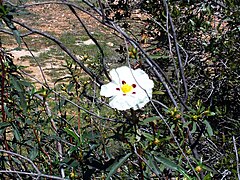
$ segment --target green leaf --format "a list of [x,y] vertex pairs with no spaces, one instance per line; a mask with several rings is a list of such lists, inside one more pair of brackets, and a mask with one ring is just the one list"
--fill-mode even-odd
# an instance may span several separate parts
[[155,159],[160,163],[162,163],[166,166],[172,169],[173,170],[177,171],[182,168],[170,160],[164,157],[156,157],[155,155]]
[[75,160],[69,165],[71,168],[75,168],[74,169],[79,166],[79,161],[77,160]]
[[170,160],[164,157],[157,157],[155,156],[156,161],[158,161],[158,162],[163,164],[168,167],[171,168],[171,169],[179,172],[185,176],[189,179],[191,179],[184,170],[184,169]]
[[215,116],[216,114],[214,112],[210,112],[208,116]]
[[193,122],[193,126],[191,132],[191,133],[195,133],[197,128],[196,127],[196,122]]
[[31,149],[29,156],[30,159],[33,160],[37,157],[38,153],[38,151],[35,147]]
[[[11,114],[9,111],[9,107],[8,109],[7,104],[4,104],[4,110],[8,118],[13,118],[12,112]],[[1,126],[0,125],[0,127],[1,127]]]
[[156,175],[162,174],[161,173],[161,171],[157,165],[157,164],[154,160],[152,156],[150,156],[149,159],[149,165],[153,170]]
[[126,154],[123,158],[122,157],[119,161],[119,162],[114,163],[111,167],[110,173],[109,171],[107,178],[105,179],[108,180],[109,180],[111,176],[115,173],[120,166],[133,154],[131,153]]
[[27,107],[27,105],[24,94],[23,91],[24,93],[24,86],[22,85],[22,81],[21,81],[15,77],[11,75],[10,74],[11,84],[13,87],[18,93],[20,100],[19,100],[21,108],[23,108],[23,109],[26,113]]
[[15,137],[17,141],[21,141],[21,136],[19,131],[15,125],[16,124],[12,124],[13,128],[14,137]]
[[23,88],[22,88],[21,84],[20,84],[18,79],[11,75],[10,76],[11,82],[14,88],[19,92],[23,92]]
[[13,23],[11,18],[6,17],[8,16],[3,16],[2,18],[8,27],[9,28],[10,28],[13,33],[14,39],[15,37],[17,44],[18,42],[19,48],[21,44],[21,38],[20,33],[16,28]]
[[153,135],[148,133],[142,132],[142,135],[148,139],[148,140],[153,141],[154,139]]
[[155,91],[151,94],[160,95],[164,95],[166,93],[162,91]]
[[189,122],[185,122],[183,125],[184,128],[189,126],[190,123],[191,125],[192,121],[187,121]]
[[21,42],[21,36],[19,31],[17,30],[12,30],[13,34],[14,37],[20,48]]
[[152,55],[150,55],[151,58],[156,59],[161,59],[159,58],[164,59],[169,59],[169,56],[162,55],[156,54]]
[[203,169],[209,172],[214,172],[214,170],[203,164],[201,165]]
[[211,127],[211,126],[207,120],[204,120],[203,122],[206,126],[208,135],[211,136],[213,135],[213,131]]
[[27,110],[27,105],[25,97],[23,93],[19,93],[20,103],[20,105],[23,109],[25,113]]
[[143,120],[143,123],[146,124],[153,121],[160,119],[160,117],[158,116],[153,116],[155,117],[150,117]]
[[213,177],[211,173],[208,173],[206,176],[205,175],[203,180],[211,180]]
[[0,129],[10,126],[11,126],[11,124],[7,122],[0,122]]
[[12,156],[11,157],[11,158],[16,164],[21,165],[22,165],[22,162],[18,159],[20,158],[16,158]]
[[64,128],[64,130],[67,134],[71,136],[78,142],[79,142],[79,138],[77,134],[72,130],[68,128]]

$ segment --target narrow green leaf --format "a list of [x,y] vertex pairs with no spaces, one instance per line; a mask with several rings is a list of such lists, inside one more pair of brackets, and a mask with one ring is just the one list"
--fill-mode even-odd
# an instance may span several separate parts
[[207,120],[204,120],[203,122],[206,126],[208,135],[211,136],[213,135],[213,131],[211,127],[211,126]]
[[168,159],[164,157],[155,157],[156,160],[160,163],[162,163],[173,170],[178,171],[180,168],[178,165]]
[[150,166],[153,170],[156,175],[158,175],[162,172],[161,171],[154,160],[152,156],[149,156],[149,164]]
[[162,91],[155,91],[151,94],[160,95],[164,95],[166,93]]
[[115,173],[120,166],[133,154],[131,153],[126,154],[123,158],[121,158],[119,162],[117,162],[111,166],[111,168],[110,172],[109,172],[107,177],[106,180],[109,180],[111,176]]
[[29,154],[29,158],[32,160],[33,160],[37,157],[38,153],[38,151],[35,147],[33,148],[32,148]]
[[11,83],[14,89],[16,89],[17,92],[18,90],[20,100],[20,104],[24,111],[28,110],[27,109],[27,106],[24,94],[23,91],[24,93],[24,87],[23,89],[22,81],[21,81],[13,76],[10,75],[11,81]]
[[13,23],[11,18],[6,17],[8,16],[3,16],[2,18],[8,27],[9,28],[10,28],[13,33],[14,39],[15,37],[17,44],[18,42],[19,48],[21,44],[21,38],[20,33],[16,28]]
[[11,75],[10,74],[11,84],[13,87],[18,93],[20,101],[19,102],[22,109],[23,107],[23,109],[26,113],[27,108],[27,104],[25,98],[25,96],[23,92],[24,92],[24,86],[22,85],[22,81],[21,81],[15,77]]
[[21,42],[21,38],[20,34],[18,30],[12,30],[13,34],[14,37],[20,48]]
[[[8,109],[7,104],[4,104],[4,110],[8,118],[13,118],[12,112],[11,114],[9,111],[9,107]],[[0,127],[1,127],[1,126],[0,125]]]
[[15,137],[17,141],[21,141],[21,136],[19,131],[15,125],[16,124],[12,124],[13,128],[14,137]]
[[64,130],[67,134],[71,136],[78,142],[79,142],[79,138],[77,134],[72,130],[68,128],[64,128]]
[[191,125],[192,121],[187,121],[189,122],[185,122],[183,125],[184,128],[189,126],[190,123]]
[[20,158],[16,158],[12,156],[11,157],[11,158],[16,164],[21,165],[22,165],[22,162],[18,159]]
[[15,78],[15,77],[10,75],[11,81],[11,82],[13,86],[18,92],[22,92],[23,90],[23,89],[20,83],[18,82],[19,80]]
[[11,124],[7,122],[0,122],[0,129],[10,126],[11,126]]
[[197,128],[196,127],[196,122],[193,122],[193,126],[191,132],[191,133],[195,133]]
[[72,168],[75,168],[79,166],[79,161],[78,160],[74,160],[69,166]]
[[26,99],[23,93],[20,92],[19,95],[20,100],[20,104],[22,108],[24,111],[25,113],[27,110],[27,106]]
[[158,162],[163,164],[168,167],[171,168],[171,169],[179,172],[185,176],[189,179],[191,179],[184,170],[184,169],[170,160],[165,157],[155,157],[155,158]]
[[169,56],[162,55],[156,54],[154,55],[150,55],[151,58],[156,59],[161,59],[159,58],[164,59],[169,59]]
[[143,123],[146,124],[155,120],[157,120],[161,118],[157,116],[153,116],[155,117],[150,117],[143,120]]
[[153,135],[148,133],[142,132],[142,135],[148,139],[148,140],[153,141],[154,139]]
[[202,163],[202,167],[203,169],[208,171],[209,172],[214,172],[214,170],[207,166],[203,164]]
[[217,115],[213,112],[210,112],[209,115],[210,116],[214,116]]

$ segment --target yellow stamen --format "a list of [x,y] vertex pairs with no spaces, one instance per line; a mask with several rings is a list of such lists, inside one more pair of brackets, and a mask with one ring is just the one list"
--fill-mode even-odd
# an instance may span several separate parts
[[127,84],[123,84],[121,87],[122,92],[126,94],[127,93],[131,92],[133,88],[131,85]]

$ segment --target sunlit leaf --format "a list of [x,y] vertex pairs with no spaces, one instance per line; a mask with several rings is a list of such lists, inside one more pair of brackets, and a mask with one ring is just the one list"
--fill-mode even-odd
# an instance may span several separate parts
[[164,95],[166,93],[162,91],[155,91],[151,94],[160,95]]

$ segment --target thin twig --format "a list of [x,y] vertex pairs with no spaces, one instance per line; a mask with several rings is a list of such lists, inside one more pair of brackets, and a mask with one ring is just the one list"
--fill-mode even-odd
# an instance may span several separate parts
[[22,40],[27,49],[30,53],[34,60],[37,64],[37,66],[38,66],[40,71],[45,84],[46,84],[47,87],[48,85],[48,84],[45,76],[42,68],[40,64],[37,60],[36,58],[28,46],[28,45],[22,37]]
[[43,174],[32,173],[20,171],[6,170],[0,170],[0,173],[7,173],[5,174],[9,173],[16,174],[20,175],[20,174],[24,175],[28,175],[32,177],[32,178],[35,177],[37,178],[35,179],[38,179],[42,177],[44,178],[51,179],[61,180],[65,180],[67,179],[55,176]]
[[[46,110],[46,112],[49,118],[50,118],[51,124],[52,127],[56,134],[57,133],[58,135],[58,129],[54,120],[53,120],[51,111],[48,104],[46,100],[44,100],[44,98],[38,94],[33,94],[44,103]],[[57,144],[56,144],[59,155],[59,157],[60,163],[63,159],[63,153],[62,155],[63,151],[62,144],[58,141],[57,140]],[[63,169],[61,166],[60,171],[62,178],[66,177],[65,176],[64,167]]]
[[29,162],[36,171],[38,176],[39,175],[41,174],[41,173],[37,167],[30,159],[25,157],[21,155],[10,151],[2,150],[0,148],[0,152],[9,154],[15,156],[19,157]]
[[239,168],[240,164],[239,163],[238,150],[236,144],[235,136],[231,137],[233,138],[234,152],[235,150],[236,161],[237,171],[238,179],[240,180],[240,172]]
[[88,30],[87,28],[81,19],[77,14],[74,8],[70,5],[68,5],[68,6],[72,12],[76,17],[81,24],[87,34],[94,43],[98,48],[100,52],[101,55],[101,59],[100,57],[101,62],[100,62],[103,68],[103,70],[105,74],[109,81],[111,81],[111,79],[108,74],[106,67],[105,58],[104,52],[102,48],[98,42]]
[[178,60],[179,67],[180,73],[182,80],[184,88],[185,95],[184,100],[185,103],[188,97],[188,92],[187,85],[184,73],[184,71],[183,67],[180,53],[177,41],[176,33],[174,25],[172,19],[171,15],[169,13],[168,6],[166,0],[163,0],[164,5],[166,12],[167,12],[169,21],[171,26],[173,39],[174,41],[176,52]]

